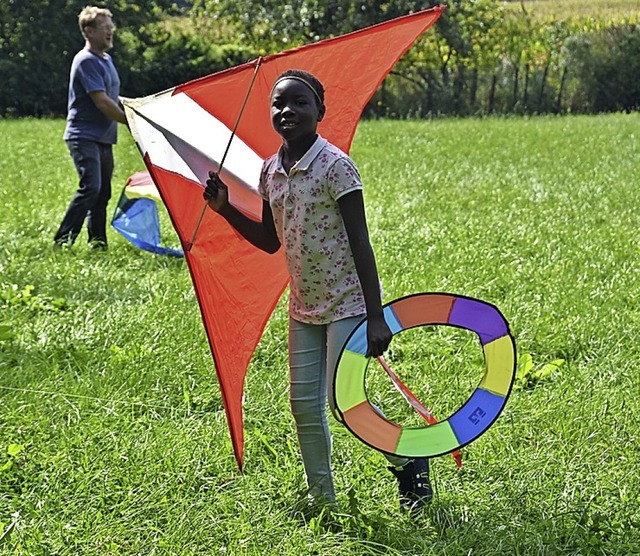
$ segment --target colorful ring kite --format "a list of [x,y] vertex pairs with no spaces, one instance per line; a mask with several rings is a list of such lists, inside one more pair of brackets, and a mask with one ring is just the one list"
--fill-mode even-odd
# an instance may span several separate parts
[[475,440],[493,424],[505,406],[515,378],[516,358],[515,342],[506,320],[496,307],[488,303],[464,296],[440,293],[421,293],[396,300],[384,306],[385,319],[394,335],[404,330],[425,325],[446,325],[473,331],[478,335],[484,353],[485,371],[480,383],[464,405],[446,419],[435,424],[418,427],[404,427],[383,417],[369,402],[365,385],[365,375],[370,358],[366,356],[367,346],[366,319],[361,322],[348,338],[338,359],[333,386],[338,417],[353,434],[367,444],[385,453],[406,457],[431,457],[450,453]]

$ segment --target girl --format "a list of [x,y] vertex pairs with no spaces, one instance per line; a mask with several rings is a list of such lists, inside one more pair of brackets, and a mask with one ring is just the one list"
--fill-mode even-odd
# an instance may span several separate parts
[[[209,207],[221,215],[252,244],[269,253],[275,253],[282,245],[290,278],[289,321],[290,402],[298,435],[311,504],[335,507],[336,500],[331,467],[331,439],[326,412],[327,384],[331,384],[337,358],[346,338],[366,314],[367,321],[368,356],[381,356],[390,344],[392,334],[383,317],[379,280],[366,222],[361,179],[353,161],[344,153],[317,134],[317,125],[325,116],[324,87],[314,75],[300,70],[287,70],[275,80],[270,96],[272,126],[282,139],[281,149],[263,163],[258,190],[263,199],[262,221],[258,222],[246,217],[229,203],[227,186],[211,171],[204,194]],[[420,458],[412,460],[387,455],[392,473],[399,479],[400,506],[417,511],[433,496],[428,476],[428,459]],[[334,399],[329,399],[331,410],[335,409]]]

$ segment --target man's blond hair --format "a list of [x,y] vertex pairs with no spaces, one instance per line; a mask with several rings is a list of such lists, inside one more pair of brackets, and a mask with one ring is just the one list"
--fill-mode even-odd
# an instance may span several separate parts
[[105,8],[99,8],[95,6],[85,6],[78,16],[78,22],[80,30],[83,36],[85,36],[84,28],[89,26],[90,27],[94,26],[97,18],[100,17],[107,17],[111,18],[112,14],[110,10]]

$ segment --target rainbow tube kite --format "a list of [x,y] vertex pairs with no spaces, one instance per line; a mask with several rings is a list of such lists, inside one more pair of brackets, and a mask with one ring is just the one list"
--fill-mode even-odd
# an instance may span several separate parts
[[368,400],[365,384],[365,375],[370,358],[365,356],[367,348],[366,318],[350,335],[338,360],[333,384],[338,416],[348,429],[363,442],[385,453],[406,457],[431,457],[450,453],[475,440],[493,424],[505,406],[515,378],[516,358],[515,342],[506,320],[495,306],[470,297],[441,293],[421,293],[396,300],[384,306],[385,319],[394,335],[404,330],[425,325],[447,325],[472,331],[478,334],[485,358],[485,372],[478,386],[463,406],[445,420],[421,427],[403,427],[386,419],[377,412]]

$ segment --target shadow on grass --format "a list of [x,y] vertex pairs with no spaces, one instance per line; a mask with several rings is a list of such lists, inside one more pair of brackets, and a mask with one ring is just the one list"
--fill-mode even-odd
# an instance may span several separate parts
[[516,519],[521,518],[517,502],[513,501],[513,520],[504,515],[505,507],[495,511],[452,504],[443,500],[432,502],[417,518],[403,512],[391,513],[375,512],[366,514],[352,506],[347,513],[313,519],[305,524],[315,533],[341,535],[362,547],[362,553],[375,555],[480,554],[600,554],[623,555],[639,553],[640,537],[634,529],[618,527],[596,510],[592,511],[588,506],[552,519],[542,516],[542,510],[536,515],[528,514],[526,522],[518,523]]

